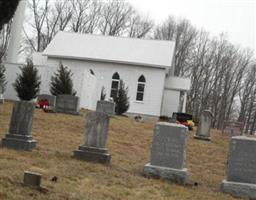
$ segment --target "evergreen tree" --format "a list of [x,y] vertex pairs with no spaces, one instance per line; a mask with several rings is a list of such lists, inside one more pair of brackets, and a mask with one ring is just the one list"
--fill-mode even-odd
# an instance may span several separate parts
[[125,87],[125,83],[121,80],[120,79],[119,88],[116,96],[113,97],[115,104],[115,111],[117,115],[121,115],[126,112],[129,108],[129,102],[128,91],[128,87]]
[[0,63],[0,93],[4,93],[6,85],[7,81],[6,83],[5,70],[6,70],[4,65]]
[[33,99],[36,98],[37,95],[40,89],[40,84],[41,84],[40,80],[40,76],[38,75],[38,71],[34,66],[31,60],[28,60],[26,65],[25,65],[22,67],[20,67],[21,73],[22,74],[18,74],[16,79],[13,85],[14,89],[15,89],[20,100],[26,100],[28,101]]
[[59,68],[57,71],[58,72],[53,74],[55,75],[51,77],[50,91],[52,95],[56,95],[55,96],[63,94],[76,95],[76,91],[73,90],[73,84],[72,77],[73,75],[70,69],[69,71],[68,68],[63,66],[63,65],[61,62]]
[[8,23],[13,16],[17,8],[18,4],[20,0],[0,0],[0,32],[4,24]]

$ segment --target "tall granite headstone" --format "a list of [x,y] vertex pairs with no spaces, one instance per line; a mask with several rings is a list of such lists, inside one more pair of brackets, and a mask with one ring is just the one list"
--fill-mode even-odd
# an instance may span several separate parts
[[256,138],[251,138],[243,136],[236,136],[232,137],[229,148],[229,153],[227,169],[227,175],[226,180],[222,181],[221,189],[223,192],[228,193],[234,196],[239,197],[243,197],[252,199],[256,199],[256,158],[255,154],[256,150]]
[[96,110],[97,112],[101,112],[106,113],[110,115],[114,115],[115,113],[115,103],[113,102],[101,100],[102,101],[97,101],[97,105]]
[[158,122],[155,126],[153,139],[151,151],[151,156],[150,163],[146,164],[144,167],[143,173],[147,176],[158,177],[179,183],[184,185],[188,180],[188,170],[185,168],[186,164],[186,155],[187,135],[188,131],[186,126],[165,122]]
[[109,123],[110,118],[108,114],[99,112],[91,112],[87,114],[86,120],[85,131],[84,136],[85,134],[84,144],[80,146],[79,146],[78,150],[74,150],[74,156],[79,159],[86,160],[84,161],[89,161],[101,163],[109,163],[111,158],[111,156],[108,152],[106,146],[108,133]]
[[41,94],[37,96],[37,99],[38,101],[43,100],[47,100],[49,104],[49,106],[50,106],[54,108],[55,108],[56,102],[56,96],[47,94]]
[[9,133],[2,139],[2,146],[5,147],[20,150],[24,150],[29,151],[35,148],[36,146],[36,141],[32,138],[32,134],[31,133],[33,120],[34,110],[35,108],[33,103],[26,101],[19,101],[14,103],[9,129]]
[[62,113],[78,115],[79,113],[79,97],[71,95],[58,95],[56,99],[56,105],[55,109],[57,113],[58,112]]
[[194,137],[196,139],[208,140],[209,142],[210,138],[210,132],[213,116],[213,114],[208,110],[204,110],[201,115],[200,118],[199,124],[197,130],[197,131]]

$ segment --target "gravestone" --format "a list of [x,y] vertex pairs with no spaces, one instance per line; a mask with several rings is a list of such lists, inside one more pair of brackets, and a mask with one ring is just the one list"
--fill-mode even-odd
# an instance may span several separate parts
[[238,136],[242,135],[243,131],[244,125],[242,122],[226,121],[225,121],[223,125],[223,127],[222,134],[228,136],[232,137],[233,136]]
[[108,133],[109,123],[110,118],[108,114],[99,112],[91,112],[87,114],[86,121],[85,131],[84,136],[85,134],[84,144],[80,146],[79,146],[78,150],[74,150],[74,156],[79,159],[86,160],[84,161],[89,161],[101,163],[109,163],[111,158],[111,154],[108,154],[106,146]]
[[97,105],[96,110],[98,112],[102,112],[110,115],[114,115],[115,113],[115,103],[113,102],[101,100],[102,101],[97,101]]
[[26,185],[34,187],[41,187],[41,184],[42,174],[37,173],[28,171],[25,171],[24,173],[24,177],[23,181],[24,185]]
[[210,141],[210,132],[213,116],[213,114],[208,110],[204,110],[201,115],[200,118],[199,124],[195,135],[194,136],[195,139],[200,139]]
[[251,138],[243,136],[236,136],[232,137],[229,148],[229,152],[227,170],[227,175],[226,180],[222,181],[221,189],[223,192],[228,193],[234,196],[239,197],[243,197],[247,198],[256,199],[256,158],[255,154],[256,150],[256,138]]
[[2,146],[5,147],[14,149],[19,150],[24,150],[29,151],[35,148],[36,146],[36,142],[32,137],[31,133],[33,120],[34,110],[35,108],[33,103],[26,101],[19,101],[14,103],[9,129],[9,133],[2,139]]
[[47,100],[49,104],[49,106],[53,107],[54,108],[55,108],[56,102],[56,96],[52,95],[45,94],[41,94],[37,96],[37,99],[38,101],[43,100]]
[[147,176],[158,177],[179,183],[184,185],[188,180],[188,170],[185,168],[186,164],[186,154],[187,136],[188,132],[187,127],[177,124],[165,122],[158,122],[155,126],[153,139],[151,151],[151,157],[150,162],[144,166],[143,173]]
[[55,111],[61,113],[71,114],[78,115],[79,113],[79,97],[71,95],[58,95],[56,99],[56,104]]

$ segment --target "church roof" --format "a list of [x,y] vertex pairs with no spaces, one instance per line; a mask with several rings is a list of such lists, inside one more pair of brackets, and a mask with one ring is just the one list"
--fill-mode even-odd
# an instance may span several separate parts
[[63,32],[58,32],[55,37],[48,46],[42,54],[49,57],[64,58],[84,60],[101,61],[105,62],[124,63],[129,64],[146,66],[164,68],[170,68],[172,65],[172,61],[174,53],[175,45],[173,41],[142,39],[119,37],[109,36],[102,36],[98,35],[86,34]]

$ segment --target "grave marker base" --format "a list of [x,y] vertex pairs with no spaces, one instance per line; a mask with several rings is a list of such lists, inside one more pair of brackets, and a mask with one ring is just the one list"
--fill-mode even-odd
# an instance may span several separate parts
[[17,150],[32,151],[36,146],[37,141],[33,139],[32,136],[24,136],[11,134],[7,134],[5,138],[2,139],[2,147],[4,147]]
[[75,150],[74,153],[74,157],[75,157],[82,160],[91,162],[95,162],[105,164],[109,164],[111,159],[111,155],[107,153],[107,149],[103,149],[90,147],[84,146],[79,146],[78,150]]
[[230,194],[235,197],[244,198],[256,199],[256,184],[241,183],[237,182],[232,182],[225,180],[224,179],[221,185],[221,190],[222,192]]
[[80,115],[80,112],[66,111],[60,110],[55,108],[54,112],[65,114],[76,115]]
[[205,141],[209,141],[212,139],[209,137],[198,135],[194,135],[194,139],[205,140]]
[[144,166],[143,173],[148,177],[152,177],[165,179],[180,184],[184,185],[185,184],[188,182],[188,172],[187,168],[180,169],[176,169],[172,168],[158,166],[152,165],[149,163]]

